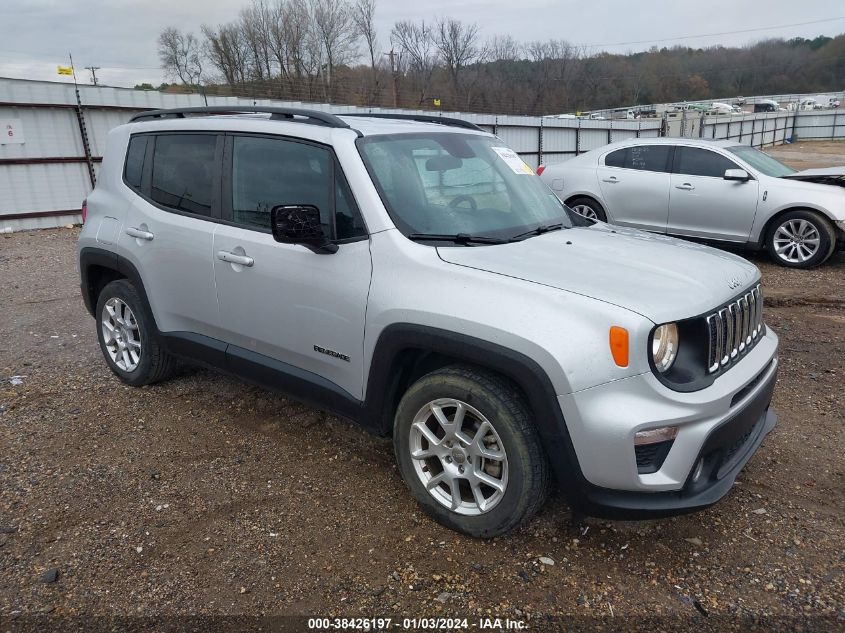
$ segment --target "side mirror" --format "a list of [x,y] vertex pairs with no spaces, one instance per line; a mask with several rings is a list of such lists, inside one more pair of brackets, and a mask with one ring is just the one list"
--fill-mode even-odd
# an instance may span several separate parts
[[330,241],[323,231],[321,221],[319,209],[312,205],[281,205],[271,208],[271,226],[273,238],[278,242],[292,244],[301,244],[318,253],[333,253],[338,251],[338,245]]
[[724,180],[742,182],[746,182],[750,180],[750,176],[749,173],[742,169],[728,169],[723,176]]

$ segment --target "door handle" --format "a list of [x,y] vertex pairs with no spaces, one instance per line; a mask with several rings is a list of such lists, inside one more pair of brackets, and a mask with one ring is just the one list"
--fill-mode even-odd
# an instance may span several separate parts
[[619,182],[617,178],[618,177],[612,176],[611,177],[604,179],[603,178],[603,182],[614,184]]
[[695,187],[689,183],[685,183],[681,185],[676,185],[677,189],[690,191],[695,189]]
[[223,250],[217,252],[217,258],[225,262],[241,265],[247,267],[252,267],[254,264],[254,258],[244,255],[240,255]]
[[152,241],[154,238],[154,234],[148,231],[143,230],[135,227],[130,227],[125,230],[126,234],[132,237],[143,240],[148,241]]

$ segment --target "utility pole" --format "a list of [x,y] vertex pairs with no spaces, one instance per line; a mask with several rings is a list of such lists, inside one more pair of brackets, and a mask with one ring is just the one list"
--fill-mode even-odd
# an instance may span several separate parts
[[393,47],[389,52],[384,54],[389,57],[392,79],[392,84],[393,106],[394,108],[398,107],[398,70],[395,63],[395,53]]
[[93,66],[89,66],[91,67],[85,67],[85,69],[90,70],[92,75],[91,80],[94,86],[98,86],[98,80],[96,76],[96,71],[100,69],[102,67]]

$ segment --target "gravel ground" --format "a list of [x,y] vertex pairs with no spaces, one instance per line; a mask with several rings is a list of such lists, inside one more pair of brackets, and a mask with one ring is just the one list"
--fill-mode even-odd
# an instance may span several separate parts
[[845,630],[845,465],[841,456],[845,438],[845,253],[840,252],[824,267],[807,273],[779,268],[762,256],[752,258],[763,269],[767,321],[781,336],[781,373],[774,401],[781,422],[746,468],[730,496],[712,508],[693,515],[648,522],[575,521],[563,499],[553,498],[539,516],[511,535],[487,541],[466,538],[437,525],[418,510],[397,474],[389,441],[369,435],[344,421],[222,375],[186,367],[170,382],[141,389],[126,388],[107,370],[96,341],[94,324],[80,301],[74,254],[76,228],[5,235],[0,242],[0,630],[35,628],[40,616],[67,626],[66,616],[317,615],[418,617],[444,615],[511,617],[536,630],[602,627],[612,630],[692,628],[719,631],[758,622],[764,627]]

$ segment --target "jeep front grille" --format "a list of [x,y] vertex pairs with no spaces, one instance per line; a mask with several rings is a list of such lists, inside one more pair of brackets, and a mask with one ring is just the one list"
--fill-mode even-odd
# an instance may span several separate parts
[[732,302],[706,317],[706,321],[709,333],[708,359],[707,363],[708,373],[712,374],[728,366],[756,345],[757,341],[762,337],[763,322],[762,317],[763,300],[761,288],[759,284]]

